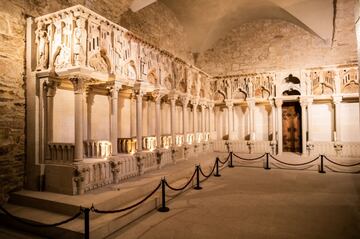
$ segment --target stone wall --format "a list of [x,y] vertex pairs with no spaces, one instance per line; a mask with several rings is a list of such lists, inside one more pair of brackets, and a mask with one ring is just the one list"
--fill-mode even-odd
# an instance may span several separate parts
[[246,23],[232,30],[215,44],[213,48],[200,55],[197,64],[203,70],[213,75],[260,71],[267,71],[287,69],[302,69],[308,67],[314,67],[326,65],[341,64],[357,60],[356,39],[354,25],[354,0],[339,0],[337,3],[337,9],[335,23],[335,33],[333,43],[324,41],[315,35],[292,23],[280,20],[270,19],[264,19]]
[[[4,195],[13,190],[17,190],[23,186],[24,177],[25,145],[25,47],[26,16],[31,16],[35,17],[60,10],[77,4],[81,4],[102,15],[116,23],[123,24],[133,30],[140,36],[169,51],[182,57],[186,56],[180,49],[185,45],[177,43],[182,34],[182,28],[171,11],[159,3],[149,7],[137,13],[129,13],[129,6],[131,0],[114,1],[110,0],[6,0],[0,0],[0,108],[0,203],[5,199]],[[173,48],[177,50],[172,51]]]

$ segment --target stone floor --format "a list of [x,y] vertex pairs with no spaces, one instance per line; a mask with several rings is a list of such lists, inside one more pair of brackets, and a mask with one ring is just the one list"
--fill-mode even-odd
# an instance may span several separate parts
[[[344,174],[327,172],[326,174],[318,174],[315,166],[310,170],[288,170],[278,169],[266,170],[262,169],[262,160],[246,167],[226,168],[221,172],[222,177],[218,178],[213,177],[202,183],[203,191],[190,190],[174,198],[168,205],[171,210],[167,213],[152,212],[110,236],[109,238],[213,238],[350,238],[360,238],[360,174]],[[0,238],[41,238],[0,227]],[[280,159],[290,162],[300,162],[306,160],[285,154]],[[168,167],[162,173],[156,172],[148,174],[146,178],[157,177],[161,174],[170,171],[172,167]],[[241,155],[245,157],[250,157],[250,155]]]
[[179,196],[168,204],[171,212],[165,213],[153,212],[111,236],[110,238],[122,239],[129,238],[177,238],[181,239],[186,238],[276,238],[327,238],[360,238],[360,175],[356,175],[333,173],[320,174],[313,171],[293,171],[274,169],[268,171],[257,168],[249,168],[237,167],[232,169],[228,168],[223,170],[220,178],[211,178],[202,184],[204,190],[198,191],[190,190]]

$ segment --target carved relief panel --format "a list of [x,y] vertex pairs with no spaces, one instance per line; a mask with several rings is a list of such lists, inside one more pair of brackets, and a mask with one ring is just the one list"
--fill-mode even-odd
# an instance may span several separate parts
[[341,70],[339,74],[340,74],[341,93],[357,93],[359,90],[359,86],[358,73],[357,69],[353,68],[349,69],[347,69]]

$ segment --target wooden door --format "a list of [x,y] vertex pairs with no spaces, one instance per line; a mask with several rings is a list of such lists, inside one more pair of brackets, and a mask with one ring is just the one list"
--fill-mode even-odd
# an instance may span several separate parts
[[283,104],[282,114],[283,134],[283,151],[286,152],[300,152],[302,151],[301,147],[302,147],[301,141],[302,143],[301,134],[301,110],[300,106],[298,102],[287,102]]

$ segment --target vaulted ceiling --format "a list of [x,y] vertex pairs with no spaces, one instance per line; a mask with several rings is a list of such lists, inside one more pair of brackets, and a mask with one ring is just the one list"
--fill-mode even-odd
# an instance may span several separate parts
[[[331,42],[333,27],[333,18],[334,6],[336,6],[336,0],[157,0],[162,2],[172,10],[183,25],[188,39],[188,43],[192,52],[202,52],[212,47],[214,43],[232,29],[246,22],[267,18],[274,19],[281,19],[295,24],[316,35],[326,41]],[[145,7],[156,0],[134,0],[138,9],[141,9],[141,1]]]

